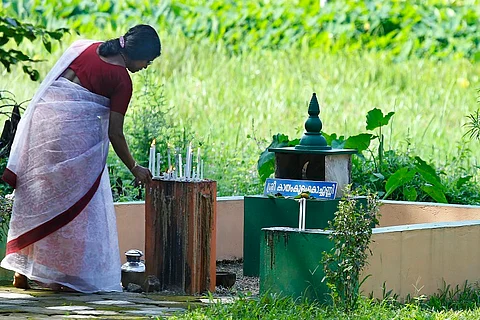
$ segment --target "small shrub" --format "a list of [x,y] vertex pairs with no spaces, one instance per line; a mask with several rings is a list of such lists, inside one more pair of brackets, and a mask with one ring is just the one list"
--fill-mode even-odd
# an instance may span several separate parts
[[13,206],[13,202],[12,200],[5,197],[4,195],[0,194],[0,240],[5,240],[7,236],[9,224]]
[[351,311],[355,309],[360,295],[360,286],[364,280],[359,279],[361,273],[367,262],[369,246],[371,239],[373,225],[378,223],[377,217],[379,209],[379,203],[376,195],[371,193],[367,195],[367,205],[365,206],[358,201],[358,194],[354,192],[347,186],[344,192],[344,196],[340,202],[334,220],[329,222],[329,226],[333,231],[329,238],[334,244],[333,250],[324,253],[322,260],[324,266],[325,278],[327,285],[331,291],[331,295],[334,305],[339,307],[347,311]]

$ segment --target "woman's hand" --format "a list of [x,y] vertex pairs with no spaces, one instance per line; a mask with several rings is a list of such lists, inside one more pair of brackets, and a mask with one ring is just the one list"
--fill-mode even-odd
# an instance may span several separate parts
[[131,170],[132,173],[135,177],[135,183],[138,185],[144,185],[147,183],[151,182],[152,178],[152,175],[149,169],[146,168],[137,164]]

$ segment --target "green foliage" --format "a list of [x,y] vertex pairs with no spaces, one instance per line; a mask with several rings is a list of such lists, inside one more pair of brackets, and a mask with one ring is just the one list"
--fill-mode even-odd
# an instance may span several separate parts
[[299,139],[289,140],[288,136],[280,133],[273,136],[273,140],[270,144],[260,155],[257,165],[257,169],[262,183],[275,172],[275,153],[267,150],[271,148],[276,148],[294,146],[298,144],[300,140]]
[[6,198],[0,191],[0,241],[3,242],[6,240],[8,231],[9,223],[12,211],[13,204],[13,200]]
[[468,129],[466,133],[465,132],[465,136],[469,136],[472,139],[480,140],[480,109],[472,113],[467,116],[468,120],[464,125]]
[[[171,147],[172,161],[174,160],[173,156],[177,149],[178,152],[185,150],[187,142],[191,140],[191,136],[186,134],[186,129],[182,132],[172,125],[169,116],[173,109],[166,107],[163,86],[158,82],[158,78],[150,71],[147,71],[141,75],[140,81],[137,84],[128,112],[131,116],[126,118],[124,129],[126,133],[126,138],[132,155],[140,165],[148,167],[148,159],[149,149],[153,140],[155,139],[156,147],[156,152],[161,154],[162,159],[167,159],[167,149]],[[111,150],[107,161],[108,165],[113,196],[115,201],[129,201],[142,200],[144,195],[141,188],[134,184],[134,177],[116,155]],[[164,160],[160,168],[165,172],[168,165]]]
[[180,32],[194,41],[208,40],[214,43],[223,43],[230,52],[248,51],[255,48],[281,50],[297,47],[317,48],[333,52],[353,52],[364,49],[375,51],[387,51],[397,60],[404,60],[412,56],[442,59],[449,57],[464,57],[474,60],[480,59],[479,50],[480,43],[479,6],[474,3],[456,1],[447,3],[441,0],[425,1],[341,0],[329,1],[321,9],[317,0],[245,1],[222,0],[188,1],[165,1],[160,4],[143,0],[93,2],[84,0],[25,0],[11,3],[7,8],[9,13],[13,13],[23,18],[32,16],[44,24],[57,24],[64,21],[72,28],[84,33],[94,28],[112,29],[141,22],[155,23],[165,29]]
[[374,108],[368,112],[366,118],[367,118],[366,123],[367,121],[366,129],[369,130],[373,130],[378,128],[380,129],[384,126],[386,126],[391,118],[394,114],[394,112],[390,112],[386,115],[384,116],[382,111],[378,108]]
[[358,193],[353,192],[348,185],[344,191],[344,195],[339,203],[338,208],[333,221],[329,221],[329,226],[332,232],[329,236],[334,245],[331,251],[323,253],[322,262],[324,267],[325,279],[327,285],[331,291],[331,295],[334,305],[349,312],[356,309],[360,293],[360,285],[364,282],[360,280],[360,275],[367,262],[369,246],[371,240],[372,230],[373,226],[379,223],[377,217],[379,210],[379,202],[375,195],[371,193],[367,195],[367,203],[365,207],[358,199]]
[[[435,166],[444,183],[448,182],[446,198],[450,202],[465,203],[473,193],[476,179],[475,159],[480,158],[475,147],[470,154],[470,170],[461,172],[464,177],[473,176],[462,188],[449,195],[450,188],[461,175],[451,176],[456,172],[450,169],[441,174],[443,165],[456,155],[455,145],[463,133],[451,128],[462,124],[476,97],[474,88],[479,86],[479,66],[458,58],[463,55],[454,49],[441,56],[444,61],[438,62],[415,58],[412,49],[407,60],[394,64],[390,63],[402,42],[410,39],[410,33],[425,22],[437,31],[438,13],[447,12],[450,1],[428,1],[429,10],[421,12],[428,17],[411,28],[408,20],[402,22],[401,36],[383,40],[372,34],[387,50],[379,49],[375,44],[367,47],[345,37],[332,37],[315,47],[307,41],[318,36],[314,33],[299,34],[301,41],[286,37],[282,39],[288,49],[274,50],[280,46],[254,40],[248,32],[263,37],[276,24],[268,22],[263,29],[251,28],[244,22],[256,23],[245,11],[245,19],[235,20],[240,11],[229,9],[233,6],[247,6],[247,2],[233,4],[218,0],[219,8],[204,15],[189,12],[198,8],[210,8],[213,1],[166,1],[159,3],[137,0],[96,2],[80,0],[62,1],[25,0],[5,2],[4,6],[12,15],[52,28],[68,26],[79,31],[83,38],[104,39],[116,37],[135,23],[152,23],[159,28],[164,45],[162,57],[148,69],[155,70],[160,83],[165,85],[166,105],[175,104],[175,112],[171,115],[175,128],[187,128],[203,139],[207,149],[213,150],[205,167],[211,178],[218,179],[219,195],[245,194],[261,189],[256,168],[258,156],[257,146],[246,138],[250,132],[248,127],[253,118],[259,125],[255,134],[261,139],[270,139],[273,133],[281,132],[292,137],[300,135],[306,112],[302,109],[303,98],[316,91],[322,106],[322,120],[326,131],[343,133],[348,139],[365,130],[361,115],[373,107],[388,108],[392,101],[399,101],[395,107],[395,116],[389,121],[389,148],[396,150],[397,156],[409,155],[411,151],[401,147],[406,143],[410,143],[416,154]],[[18,81],[14,73],[0,79],[0,87],[8,88],[23,99],[31,98],[35,88],[29,81]],[[196,32],[211,21],[203,17],[220,17],[218,27],[226,26],[225,10],[230,10],[232,24],[224,28],[223,36]],[[351,17],[341,15],[356,5],[362,8],[365,4],[351,1],[349,5],[338,9],[339,15],[330,14],[336,19],[328,26],[339,30],[353,21]],[[307,7],[307,2],[271,2],[262,4],[266,16],[273,6],[287,8],[287,14],[297,16],[297,8]],[[233,51],[229,38],[239,28],[249,28],[240,32],[240,44],[249,50]],[[405,5],[405,10],[426,8],[427,3],[407,2],[393,3],[394,11]],[[366,180],[377,179],[380,186],[384,190],[385,181],[375,168],[363,176]],[[394,191],[390,198],[404,199],[404,195],[416,188],[403,186]],[[381,1],[387,6],[368,14],[389,17],[390,3]],[[455,13],[459,7],[478,5],[478,0],[451,3]],[[41,74],[45,74],[53,62],[54,58],[37,66]],[[307,9],[309,15],[319,14],[317,1]],[[419,187],[417,200],[432,201]],[[463,19],[465,15],[446,15],[441,19]],[[297,28],[307,20],[302,18],[302,22],[290,24],[288,28]],[[439,57],[435,49],[422,56]],[[34,52],[38,51],[29,43],[22,45]],[[453,37],[452,42],[462,41],[466,38]],[[474,41],[465,40],[468,46],[478,44]],[[435,44],[436,40],[426,37],[425,41]],[[466,37],[476,37],[474,31]],[[282,24],[283,20],[277,19],[275,23]],[[453,28],[446,33],[458,32]],[[328,7],[336,6],[332,0]],[[68,40],[77,38],[74,33]],[[130,110],[126,120],[132,116]],[[52,54],[59,55],[60,49]],[[324,13],[331,9],[323,8]],[[268,143],[261,146],[262,151]]]
[[348,320],[365,319],[385,320],[394,319],[398,320],[427,319],[445,320],[460,319],[479,320],[480,316],[479,300],[480,290],[478,286],[464,285],[466,286],[451,288],[445,285],[445,289],[429,298],[422,299],[415,297],[410,299],[405,303],[399,303],[392,299],[393,295],[389,298],[380,301],[363,297],[359,298],[357,310],[349,312],[330,306],[325,306],[301,300],[296,301],[288,297],[282,297],[266,294],[257,298],[242,295],[234,297],[233,303],[213,302],[206,307],[192,308],[185,312],[175,314],[168,318],[174,320],[188,320],[199,319],[212,320],[239,319],[252,320],[256,319],[269,320],[292,320],[305,319],[336,320],[343,319]]
[[[382,127],[388,124],[394,113],[383,114],[381,110],[374,108],[367,113],[367,130],[373,130],[378,129],[379,134],[362,133],[346,138],[335,133],[330,134],[322,133],[332,148],[348,148],[357,149],[360,153],[352,157],[352,178],[354,187],[367,191],[376,192],[385,199],[413,201],[431,201],[443,203],[447,203],[455,198],[455,203],[479,203],[477,194],[479,187],[471,180],[473,177],[472,170],[466,170],[460,175],[453,170],[443,181],[436,169],[418,156],[411,156],[398,151],[384,150],[384,139],[382,131]],[[274,153],[267,152],[268,148],[260,155],[258,168],[260,177],[264,177],[263,182],[274,172]],[[292,146],[298,144],[299,140],[290,141],[287,136],[278,133],[269,147]],[[374,139],[378,140],[377,158],[370,149],[370,144]],[[361,151],[370,151],[370,157],[364,156]]]
[[[7,72],[11,72],[11,65],[22,64],[22,71],[29,75],[29,76],[32,81],[37,81],[39,78],[39,72],[27,63],[38,62],[39,60],[33,59],[24,51],[19,49],[24,39],[34,42],[38,39],[41,39],[43,46],[51,54],[51,45],[52,39],[59,41],[68,30],[65,28],[61,28],[51,31],[48,30],[42,26],[25,23],[11,17],[5,17],[3,10],[0,9],[0,39],[0,62],[5,68]],[[17,49],[12,49],[12,45],[11,42],[14,42]]]
[[426,307],[435,310],[441,311],[452,310],[474,310],[480,307],[480,289],[478,284],[469,284],[466,280],[462,287],[457,285],[453,288],[444,281],[442,289],[437,293],[427,299],[425,303]]
[[[17,128],[18,123],[20,120],[20,110],[24,108],[22,107],[26,101],[18,103],[15,97],[11,92],[4,90],[0,90],[0,115],[3,115],[5,118],[3,127],[1,131],[0,140],[0,176],[2,175],[7,165],[10,150]],[[0,179],[0,197],[9,194],[13,191],[12,187]]]

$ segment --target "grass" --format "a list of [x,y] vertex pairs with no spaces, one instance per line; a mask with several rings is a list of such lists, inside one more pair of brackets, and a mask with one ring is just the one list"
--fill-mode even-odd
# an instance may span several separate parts
[[[473,150],[468,160],[470,165],[475,165],[480,153],[477,141],[469,142],[461,138],[467,130],[464,126],[468,115],[477,109],[477,91],[480,86],[480,65],[463,60],[440,62],[419,59],[400,63],[393,63],[381,54],[350,54],[343,52],[333,54],[313,50],[297,49],[289,51],[254,51],[235,56],[229,55],[220,44],[194,43],[180,36],[161,34],[163,49],[162,57],[152,65],[151,70],[164,86],[167,105],[172,108],[169,118],[175,127],[187,129],[193,133],[196,140],[205,143],[206,176],[218,180],[220,196],[260,192],[256,171],[257,156],[268,144],[272,135],[281,132],[292,138],[301,137],[307,114],[307,103],[315,91],[321,106],[321,116],[324,131],[349,136],[365,131],[365,114],[375,106],[385,112],[396,111],[392,123],[386,130],[386,148],[409,150],[425,159],[442,165],[457,156],[459,147],[468,147]],[[1,74],[0,88],[11,90],[21,100],[31,97],[38,85],[29,81],[22,72],[16,70],[10,74]],[[57,50],[46,62],[37,65],[43,76],[63,50]],[[115,36],[113,32],[91,33],[86,37],[101,39]],[[75,36],[63,40],[68,44]],[[133,75],[135,83],[141,75]]]
[[443,310],[439,311],[431,308],[425,307],[416,302],[404,304],[395,304],[387,300],[380,302],[364,298],[360,300],[358,309],[350,313],[346,313],[336,308],[329,306],[321,306],[315,303],[297,302],[290,298],[270,298],[265,296],[258,299],[251,299],[241,298],[230,304],[226,304],[216,303],[204,308],[199,308],[168,318],[173,320],[214,319],[255,319],[270,320],[327,319],[344,320],[357,319],[374,320],[391,319],[401,320],[422,319],[450,320],[459,319],[480,319],[480,309],[476,308],[461,310]]

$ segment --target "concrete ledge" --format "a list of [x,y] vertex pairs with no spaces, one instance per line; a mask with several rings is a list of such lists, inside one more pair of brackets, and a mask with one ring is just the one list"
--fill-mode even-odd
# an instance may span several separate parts
[[471,284],[477,283],[480,279],[480,252],[477,247],[480,242],[480,220],[466,221],[422,224],[379,228],[373,230],[372,241],[370,248],[374,254],[367,259],[369,263],[364,272],[362,278],[370,275],[361,288],[365,295],[373,293],[374,297],[382,299],[383,283],[387,291],[391,290],[402,300],[408,296],[415,297],[422,295],[429,296],[438,292],[444,288],[444,284],[450,285],[452,289],[456,286],[462,287],[466,281]]
[[[426,203],[397,201],[383,201],[380,210],[380,226],[384,227],[430,223],[480,220],[480,206],[468,206],[449,204]],[[226,260],[235,260],[243,258],[243,234],[244,212],[243,197],[217,197],[217,252],[216,257],[217,261]],[[115,203],[115,207],[117,215],[117,225],[119,237],[120,253],[123,262],[125,261],[124,252],[132,248],[144,250],[145,227],[144,222],[144,201],[136,202]]]

